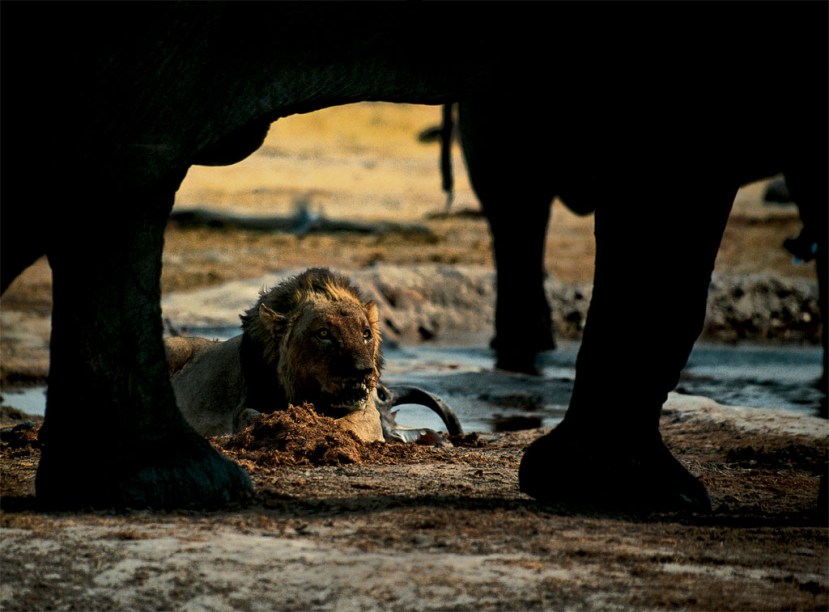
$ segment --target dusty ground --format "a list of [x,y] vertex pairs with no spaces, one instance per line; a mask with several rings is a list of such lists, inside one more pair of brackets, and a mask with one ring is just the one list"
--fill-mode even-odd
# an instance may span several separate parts
[[825,422],[815,417],[784,417],[755,409],[741,413],[697,398],[674,396],[663,418],[663,434],[675,454],[710,487],[715,510],[711,515],[658,514],[639,516],[539,505],[518,491],[516,476],[522,449],[539,431],[467,436],[450,449],[386,444],[363,445],[336,428],[335,422],[302,414],[283,423],[270,422],[231,438],[213,438],[214,444],[250,471],[258,491],[253,505],[220,513],[109,513],[37,514],[33,508],[32,485],[38,454],[31,432],[6,435],[2,453],[3,512],[0,516],[3,609],[355,609],[663,609],[734,610],[827,609],[829,594],[826,517],[815,513],[819,471],[827,452]]
[[[553,609],[568,608],[701,609],[829,609],[829,555],[827,517],[815,514],[818,478],[827,456],[827,421],[806,417],[795,423],[775,413],[743,413],[677,397],[662,419],[665,437],[674,452],[709,487],[716,511],[708,516],[602,514],[588,509],[541,507],[518,491],[516,471],[523,447],[539,434],[539,430],[471,437],[452,449],[353,446],[341,439],[320,440],[318,423],[302,440],[319,451],[310,462],[295,453],[255,450],[253,440],[231,449],[225,439],[213,442],[250,471],[259,492],[253,505],[220,513],[111,513],[41,514],[34,511],[33,478],[39,452],[29,436],[5,434],[0,457],[1,608],[6,609]],[[358,270],[378,261],[403,265],[429,262],[491,265],[485,221],[474,214],[445,215],[437,170],[437,145],[417,143],[416,135],[440,117],[436,108],[368,104],[329,110],[277,122],[265,146],[252,158],[229,168],[193,168],[179,194],[176,210],[199,206],[257,214],[289,215],[301,204],[334,218],[412,222],[428,227],[430,234],[394,232],[383,235],[296,235],[180,227],[172,222],[168,230],[163,281],[164,293],[208,286],[278,270],[319,264]],[[760,205],[761,183],[740,192],[718,261],[718,275],[760,275],[814,281],[813,266],[794,266],[780,243],[800,230],[794,208]],[[1,389],[43,381],[48,368],[49,270],[43,260],[26,272],[0,300]],[[562,282],[589,283],[592,273],[592,218],[578,218],[556,204],[548,237],[548,271]],[[452,211],[478,210],[456,152],[458,192]]]

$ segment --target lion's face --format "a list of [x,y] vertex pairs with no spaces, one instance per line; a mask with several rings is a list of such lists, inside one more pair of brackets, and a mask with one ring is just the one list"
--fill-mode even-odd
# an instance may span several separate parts
[[296,404],[311,402],[320,413],[335,417],[364,409],[370,405],[371,397],[380,377],[380,333],[377,306],[372,302],[364,304],[354,301],[333,301],[318,298],[305,300],[294,313],[285,318],[264,307],[260,312],[260,317],[272,319],[273,314],[280,318],[273,323],[281,328],[280,356],[277,372],[281,384],[285,390],[289,402]]

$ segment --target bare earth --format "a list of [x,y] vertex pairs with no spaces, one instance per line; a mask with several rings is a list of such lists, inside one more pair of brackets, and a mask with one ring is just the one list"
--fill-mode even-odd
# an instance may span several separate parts
[[[247,468],[258,494],[251,506],[220,512],[37,513],[34,502],[34,476],[39,452],[33,430],[4,431],[0,453],[0,608],[11,610],[70,609],[334,609],[659,609],[732,610],[829,609],[829,529],[826,516],[817,514],[818,475],[826,469],[828,422],[816,417],[790,417],[774,411],[725,409],[700,398],[672,396],[663,416],[663,433],[672,451],[709,487],[715,511],[710,515],[659,514],[639,516],[540,505],[517,490],[517,467],[524,447],[543,431],[469,435],[450,448],[358,444],[329,423],[299,416],[281,429],[282,446],[254,432],[238,439],[216,438],[213,444]],[[193,168],[179,194],[176,210],[199,206],[258,215],[290,215],[300,203],[335,219],[420,223],[432,233],[300,235],[182,227],[169,224],[162,289],[166,293],[200,288],[287,269],[321,265],[356,271],[376,263],[492,265],[486,223],[473,213],[444,216],[436,145],[418,143],[415,136],[440,118],[437,108],[365,103],[289,118],[275,124],[264,147],[247,161],[225,168]],[[794,266],[780,243],[800,230],[794,208],[761,205],[762,183],[741,190],[718,259],[717,274],[814,280],[814,266]],[[43,260],[26,272],[0,300],[0,391],[43,381],[48,370],[49,268]],[[548,236],[548,271],[563,283],[589,283],[592,275],[592,217],[578,218],[556,203]],[[478,210],[456,150],[456,212]],[[21,422],[4,413],[2,426]]]

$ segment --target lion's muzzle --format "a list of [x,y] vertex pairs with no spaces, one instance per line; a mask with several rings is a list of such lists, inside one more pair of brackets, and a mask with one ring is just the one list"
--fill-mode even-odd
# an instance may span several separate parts
[[373,392],[377,385],[377,377],[373,374],[357,378],[334,379],[329,381],[322,391],[319,398],[314,404],[317,411],[332,417],[340,417],[350,413],[359,411],[373,405]]

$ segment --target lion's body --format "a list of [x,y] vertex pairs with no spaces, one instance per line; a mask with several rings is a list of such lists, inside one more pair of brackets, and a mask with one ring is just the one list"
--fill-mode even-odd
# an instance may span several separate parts
[[164,341],[172,382],[178,406],[188,423],[199,433],[205,436],[219,435],[236,431],[240,424],[238,420],[243,408],[245,393],[245,383],[240,363],[239,352],[242,336],[240,335],[225,341],[209,340],[202,338],[171,338]]
[[341,419],[365,441],[383,440],[379,414],[374,403],[374,394],[382,365],[381,344],[378,313],[375,305],[362,299],[358,291],[345,277],[323,269],[311,269],[261,294],[257,303],[242,316],[242,334],[224,342],[195,338],[172,338],[165,341],[172,384],[180,410],[191,426],[204,436],[230,433],[241,428],[252,414],[272,411],[309,402],[321,413]]

